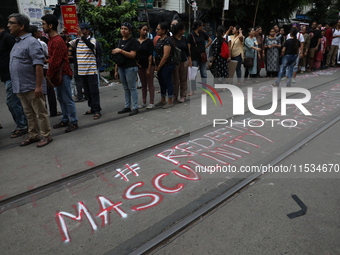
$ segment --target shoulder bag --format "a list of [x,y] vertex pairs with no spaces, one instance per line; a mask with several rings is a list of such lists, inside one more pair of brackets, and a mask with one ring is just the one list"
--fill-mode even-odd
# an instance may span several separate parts
[[[202,63],[206,63],[207,61],[207,55],[205,51],[204,52],[200,54],[200,58]],[[198,46],[196,42],[194,34],[192,32],[193,41],[194,39],[195,45],[196,46],[198,53],[199,51]]]
[[[113,62],[117,64],[117,65],[121,65],[125,63],[126,61],[126,57],[124,56],[120,53],[116,53],[112,55]],[[124,50],[131,41],[130,41],[121,49]],[[120,43],[121,45],[121,40],[119,40],[118,47],[119,48]]]

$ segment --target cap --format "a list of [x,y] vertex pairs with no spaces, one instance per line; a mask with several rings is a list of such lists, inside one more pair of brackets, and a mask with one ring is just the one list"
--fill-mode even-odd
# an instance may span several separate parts
[[82,29],[85,29],[90,30],[90,26],[86,23],[82,23],[78,26]]

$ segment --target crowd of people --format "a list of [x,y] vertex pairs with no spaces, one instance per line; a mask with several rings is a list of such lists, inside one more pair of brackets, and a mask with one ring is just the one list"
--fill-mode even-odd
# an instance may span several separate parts
[[[240,25],[231,26],[227,29],[220,25],[216,30],[216,37],[213,41],[203,29],[203,22],[198,20],[194,22],[192,32],[186,36],[185,24],[174,19],[170,25],[166,22],[162,22],[157,25],[155,38],[151,39],[149,35],[150,27],[146,24],[139,25],[139,38],[134,38],[132,25],[127,22],[122,23],[120,30],[122,38],[111,52],[115,64],[114,73],[115,79],[119,79],[124,89],[125,105],[117,114],[127,113],[131,116],[139,113],[139,109],[145,108],[149,110],[159,106],[165,109],[173,107],[175,103],[184,103],[196,90],[196,80],[188,81],[188,67],[197,67],[201,78],[202,88],[207,82],[207,69],[211,71],[213,77],[225,83],[230,76],[230,62],[235,62],[237,85],[242,85],[242,62],[245,66],[243,82],[248,83],[248,78],[259,78],[261,69],[265,68],[267,77],[277,78],[272,86],[279,86],[281,80],[287,79],[287,87],[295,82],[295,74],[336,66],[340,40],[340,19],[337,23],[324,26],[313,21],[310,28],[293,24],[287,36],[285,30],[276,25],[271,28],[268,35],[264,35],[261,26],[248,29],[246,37]],[[92,35],[90,27],[87,23],[80,23],[78,37],[74,39],[63,37],[57,32],[58,20],[54,15],[49,14],[42,17],[42,27],[48,38],[42,36],[37,27],[31,26],[29,18],[21,14],[11,14],[7,24],[9,34],[6,30],[5,18],[0,17],[0,68],[1,80],[6,86],[6,102],[17,127],[12,131],[11,138],[15,138],[28,133],[28,137],[19,146],[24,146],[37,142],[38,148],[53,142],[49,117],[61,115],[61,121],[52,128],[65,128],[65,132],[72,132],[79,128],[75,102],[83,102],[83,89],[89,108],[83,115],[91,115],[95,121],[101,118],[101,112],[99,88],[98,43]],[[156,75],[160,86],[160,101],[156,103],[154,81]],[[138,76],[142,86],[142,98],[138,100],[137,78]],[[45,94],[48,98],[49,114],[47,110]],[[61,112],[57,112],[57,100],[60,104]],[[76,89],[72,90],[71,82],[75,83]]]

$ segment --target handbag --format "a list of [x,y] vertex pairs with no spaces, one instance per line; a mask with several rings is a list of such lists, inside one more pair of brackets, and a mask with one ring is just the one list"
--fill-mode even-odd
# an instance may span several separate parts
[[[112,58],[113,62],[117,64],[117,65],[121,65],[125,63],[126,61],[126,57],[124,56],[120,53],[116,53],[112,55]],[[124,50],[131,41],[131,40],[121,49]],[[121,41],[120,39],[117,47],[118,49],[120,44],[121,44]]]
[[[206,63],[207,61],[207,56],[206,52],[204,52],[200,54],[201,63]],[[193,39],[195,43],[198,53],[199,51],[195,38],[194,34],[192,34]]]
[[245,56],[243,62],[244,67],[247,68],[252,68],[254,66],[255,52],[257,50],[254,50],[254,55],[253,57]]
[[254,65],[254,58],[252,57],[245,57],[243,63],[244,67],[247,68],[252,68]]
[[181,63],[182,55],[182,50],[177,47],[176,48],[175,41],[172,37],[173,47],[173,60],[175,65],[179,65]]
[[50,86],[57,87],[61,86],[63,81],[63,67],[65,62],[64,59],[62,64],[58,70],[55,74],[55,75],[50,77],[50,80],[47,80]]

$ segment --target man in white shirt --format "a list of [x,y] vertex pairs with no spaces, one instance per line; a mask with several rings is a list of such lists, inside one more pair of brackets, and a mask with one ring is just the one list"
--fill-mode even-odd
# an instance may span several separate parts
[[327,57],[326,66],[334,67],[337,62],[338,51],[340,43],[340,19],[339,19],[335,28],[332,29],[332,42],[330,47],[330,51],[328,53]]
[[[297,38],[300,42],[300,47],[298,56],[297,56],[293,71],[293,74],[292,83],[296,83],[295,77],[296,78],[299,65],[299,59],[303,57],[304,43],[304,37],[302,33],[298,32],[297,34]],[[298,24],[292,24],[292,28],[297,28],[299,30]],[[287,36],[286,40],[290,39],[290,32]],[[286,73],[286,77],[288,77],[288,69],[287,67]],[[282,80],[284,80],[283,78]]]

